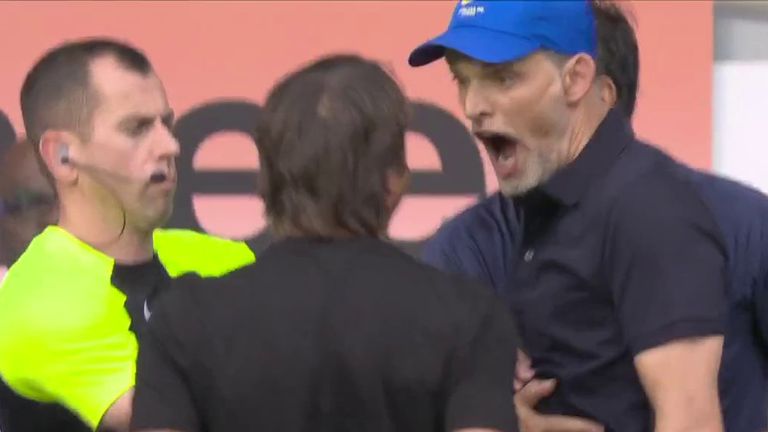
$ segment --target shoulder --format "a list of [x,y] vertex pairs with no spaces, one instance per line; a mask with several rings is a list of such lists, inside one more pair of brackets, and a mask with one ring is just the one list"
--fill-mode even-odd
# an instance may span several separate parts
[[485,198],[451,218],[441,225],[425,245],[425,249],[434,251],[450,249],[472,245],[479,245],[488,241],[499,240],[499,233],[504,233],[508,231],[510,222],[514,222],[507,219],[512,205],[498,192]]
[[755,188],[736,180],[712,173],[699,171],[691,169],[689,176],[696,189],[704,199],[705,203],[719,213],[726,213],[734,215],[746,214],[746,210],[762,217],[768,214],[768,196]]
[[719,227],[722,231],[729,253],[729,265],[736,274],[746,271],[749,275],[762,274],[764,268],[768,268],[768,253],[765,246],[768,242],[768,197],[760,191],[738,181],[709,173],[693,171],[690,175],[695,186],[702,196],[705,203],[712,213]]
[[613,247],[620,248],[632,247],[636,251],[645,251],[647,257],[654,255],[659,258],[662,251],[668,254],[695,249],[698,252],[709,254],[710,258],[722,261],[727,254],[727,248],[725,239],[711,209],[706,205],[702,196],[694,185],[689,173],[690,168],[676,161],[659,150],[646,145],[643,150],[654,153],[648,160],[643,169],[626,178],[614,197],[609,200],[605,227],[608,240]]
[[469,234],[500,225],[504,223],[505,198],[498,192],[490,196],[483,199],[452,217],[442,224],[435,234],[435,236],[450,237],[471,235]]
[[656,218],[674,220],[681,218],[691,220],[696,220],[704,224],[710,224],[714,223],[712,216],[701,195],[687,172],[691,169],[679,163],[659,150],[645,145],[646,150],[655,153],[644,169],[635,173],[623,184],[612,203],[613,213],[618,219],[630,222]]
[[152,234],[158,256],[168,272],[173,277],[192,272],[208,277],[219,276],[254,262],[256,258],[252,249],[244,242],[217,237],[190,230],[178,229],[158,229]]
[[[454,268],[448,269],[435,265],[428,261],[418,260],[402,252],[398,251],[400,255],[399,263],[392,262],[386,263],[381,261],[383,278],[386,282],[382,286],[395,287],[417,303],[434,305],[435,310],[441,310],[449,316],[461,316],[467,313],[472,313],[487,307],[490,302],[500,301],[489,287],[476,275],[469,271],[458,271]],[[383,265],[391,265],[392,271],[384,273]]]
[[180,323],[184,322],[210,318],[211,313],[220,310],[226,311],[233,301],[237,301],[238,296],[235,292],[247,293],[249,288],[257,289],[254,286],[259,284],[256,263],[251,263],[239,267],[225,274],[212,276],[202,275],[193,271],[178,275],[172,279],[169,286],[161,292],[153,303],[152,318],[156,316],[165,316],[168,320]]
[[[131,322],[126,313],[113,313],[123,311],[124,295],[110,286],[111,266],[91,266],[93,257],[77,248],[56,251],[44,243],[34,242],[10,269],[0,289],[0,372],[10,380],[29,384],[56,370],[71,373],[71,368],[84,367],[101,354],[116,364],[117,359],[129,358],[135,351],[135,338],[127,329]],[[80,355],[82,346],[89,346],[88,355]],[[115,333],[113,329],[125,329]]]
[[103,305],[120,302],[120,293],[109,289],[113,260],[91,253],[87,249],[41,235],[36,238],[18,260],[8,271],[0,288],[0,333],[21,333],[25,330],[57,333],[72,330],[82,326],[87,328],[90,320],[99,320],[108,315],[104,310]]
[[153,240],[159,252],[173,253],[174,252],[180,252],[185,248],[192,248],[191,252],[200,253],[205,253],[212,255],[221,252],[226,252],[243,255],[253,258],[254,254],[245,242],[214,236],[196,231],[185,229],[156,229],[153,234]]

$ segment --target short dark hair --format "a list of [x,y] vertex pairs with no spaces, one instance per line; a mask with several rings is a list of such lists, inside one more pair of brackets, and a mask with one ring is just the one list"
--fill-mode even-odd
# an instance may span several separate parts
[[319,60],[286,76],[270,91],[255,134],[260,160],[259,188],[271,227],[279,235],[296,235],[326,238],[348,235],[355,236],[379,236],[385,230],[391,215],[387,203],[388,192],[387,177],[394,170],[407,171],[405,156],[405,136],[408,118],[408,102],[395,80],[378,64],[355,55],[333,55]]
[[631,118],[635,109],[638,89],[639,73],[639,54],[637,41],[634,28],[625,10],[614,1],[602,0],[593,0],[592,7],[595,16],[598,38],[598,56],[597,61],[598,73],[608,76],[614,83],[617,93],[617,105],[627,117]]
[[24,125],[29,141],[36,147],[44,131],[55,128],[71,131],[86,139],[90,134],[92,114],[96,106],[96,95],[92,90],[90,83],[90,64],[94,59],[104,56],[113,56],[121,65],[130,70],[145,75],[152,71],[151,65],[143,53],[123,42],[104,38],[90,38],[65,43],[50,50],[33,66],[26,76],[21,90],[20,101]]

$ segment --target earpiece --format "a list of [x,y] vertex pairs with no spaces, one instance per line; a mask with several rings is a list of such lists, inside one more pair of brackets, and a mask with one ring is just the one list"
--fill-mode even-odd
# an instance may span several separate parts
[[69,147],[66,145],[61,145],[59,148],[59,158],[61,163],[64,164],[69,164],[70,162],[69,151]]

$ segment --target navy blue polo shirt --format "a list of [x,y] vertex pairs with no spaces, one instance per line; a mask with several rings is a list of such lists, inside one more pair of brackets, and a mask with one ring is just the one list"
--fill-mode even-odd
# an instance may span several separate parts
[[691,170],[687,170],[703,200],[713,213],[723,235],[728,254],[727,274],[728,280],[727,290],[729,310],[719,382],[726,427],[728,432],[764,432],[768,428],[768,197],[761,193],[740,183],[712,175]]
[[634,367],[633,356],[644,350],[680,338],[723,333],[725,309],[725,247],[717,225],[679,164],[657,149],[636,140],[628,123],[615,111],[610,112],[578,158],[537,189],[515,201],[514,210],[509,200],[495,194],[446,224],[424,248],[426,260],[446,270],[468,274],[486,282],[507,299],[517,320],[523,343],[540,377],[555,377],[560,383],[554,394],[537,407],[543,412],[575,415],[595,419],[614,431],[652,431],[652,412]]
[[[768,197],[753,189],[731,180],[682,167],[686,171],[721,229],[728,253],[727,274],[728,281],[727,290],[729,309],[723,358],[720,373],[720,387],[726,430],[730,432],[756,432],[768,429],[768,307]],[[510,201],[497,193],[466,210],[441,227],[425,246],[423,259],[444,270],[473,277],[503,295],[508,291],[514,261],[515,241],[519,236],[517,221]]]

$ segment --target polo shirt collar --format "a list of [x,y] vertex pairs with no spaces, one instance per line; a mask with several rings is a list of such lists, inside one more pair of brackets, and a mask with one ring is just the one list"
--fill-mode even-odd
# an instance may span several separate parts
[[591,138],[575,160],[559,170],[548,180],[539,187],[540,191],[564,205],[571,206],[579,202],[585,193],[595,182],[604,177],[627,145],[634,141],[635,137],[630,123],[620,111],[611,109],[600,124]]

